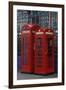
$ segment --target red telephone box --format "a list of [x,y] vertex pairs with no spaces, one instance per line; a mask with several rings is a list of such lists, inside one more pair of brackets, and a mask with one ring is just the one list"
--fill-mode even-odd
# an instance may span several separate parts
[[47,29],[45,30],[39,29],[38,32],[35,33],[35,52],[34,50],[35,54],[34,65],[34,73],[39,74],[47,74],[55,72],[54,71],[54,34],[52,30],[51,29]]
[[27,24],[22,27],[21,38],[21,72],[25,72],[32,73],[33,71],[34,59],[33,55],[34,57],[34,34],[39,28],[39,26],[37,25],[31,24]]
[[46,54],[47,66],[47,73],[54,73],[54,33],[52,29],[47,29],[43,32],[45,33],[46,45]]

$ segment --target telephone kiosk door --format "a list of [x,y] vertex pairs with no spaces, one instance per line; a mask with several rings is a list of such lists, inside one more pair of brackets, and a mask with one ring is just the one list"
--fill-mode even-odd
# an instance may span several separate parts
[[46,74],[47,72],[47,67],[46,69],[47,63],[45,53],[45,38],[44,31],[43,30],[39,30],[39,31],[35,33],[35,52],[34,50],[35,54],[34,65],[34,73],[37,74]]
[[54,33],[52,29],[49,29],[45,30],[45,36],[46,40],[45,38],[46,42],[45,40],[46,44],[46,50],[47,54],[46,52],[47,65],[47,73],[49,74],[50,73],[54,73]]
[[33,64],[32,55],[32,32],[29,30],[25,31],[22,31],[21,36],[21,72],[33,73],[31,72],[33,72],[32,68],[33,70],[32,62]]

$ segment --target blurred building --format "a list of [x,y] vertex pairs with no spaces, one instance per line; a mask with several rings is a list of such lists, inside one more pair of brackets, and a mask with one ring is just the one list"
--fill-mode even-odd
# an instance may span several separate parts
[[52,22],[51,27],[52,25],[53,30],[57,30],[57,25],[58,27],[57,22],[57,15],[58,17],[57,12],[53,12],[43,11],[32,11],[22,10],[18,10],[17,13],[17,23],[18,27],[17,25],[18,31],[17,29],[18,33],[20,31],[20,27],[27,23],[32,23],[40,25],[42,27],[49,27],[49,12],[51,16],[51,24]]

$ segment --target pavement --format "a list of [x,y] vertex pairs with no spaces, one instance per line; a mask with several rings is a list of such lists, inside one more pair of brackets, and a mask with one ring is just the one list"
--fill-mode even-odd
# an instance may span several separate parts
[[47,75],[38,75],[32,74],[22,73],[18,71],[17,76],[17,80],[21,80],[30,79],[35,79],[48,78],[52,78],[57,77],[57,74],[56,73]]

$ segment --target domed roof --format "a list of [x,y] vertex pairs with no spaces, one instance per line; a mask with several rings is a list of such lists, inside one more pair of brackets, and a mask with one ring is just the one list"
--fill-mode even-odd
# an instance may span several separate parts
[[22,27],[22,31],[25,30],[37,30],[41,27],[39,25],[33,24],[26,24]]

